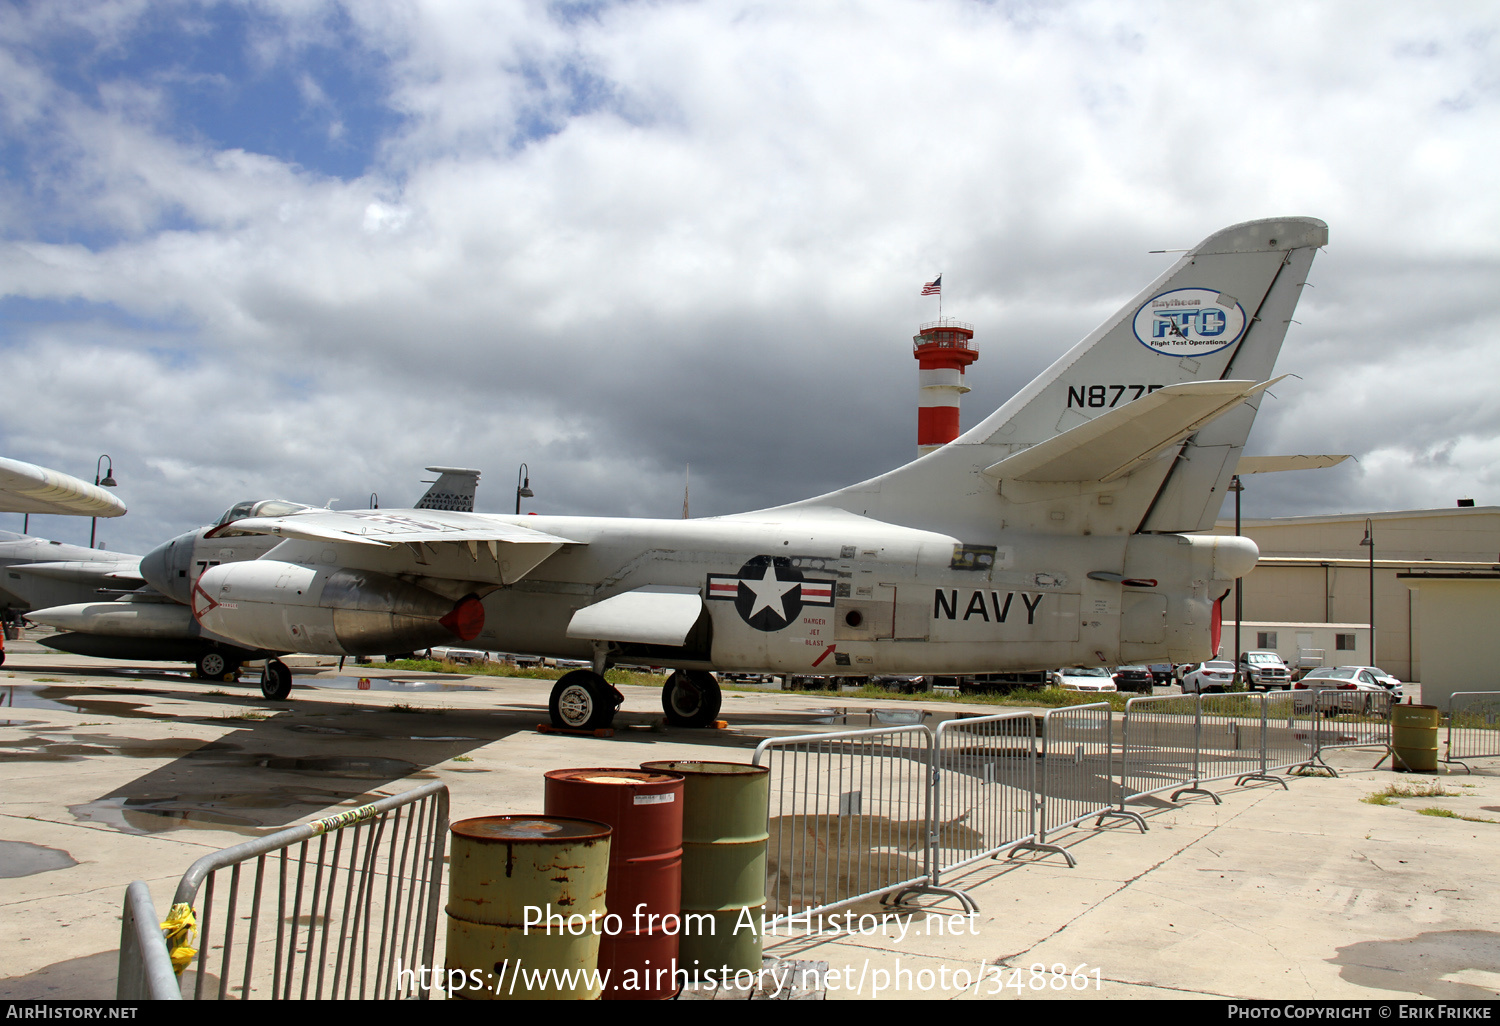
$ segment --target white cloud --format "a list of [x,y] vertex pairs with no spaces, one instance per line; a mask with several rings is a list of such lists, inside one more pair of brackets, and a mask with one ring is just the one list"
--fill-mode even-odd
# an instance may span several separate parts
[[[359,132],[308,47],[334,45],[380,67],[388,120],[363,174],[338,176],[256,151],[231,122],[209,136],[179,120],[191,78],[134,52],[146,4],[68,5],[0,17],[0,117],[26,140],[0,187],[6,293],[93,309],[12,323],[0,350],[36,366],[29,416],[0,414],[0,446],[17,458],[123,450],[176,494],[134,502],[146,538],[156,516],[188,525],[245,496],[275,493],[305,500],[402,490],[427,462],[481,466],[492,508],[509,509],[509,469],[526,459],[550,510],[671,515],[680,504],[682,464],[692,461],[696,512],[717,513],[793,499],[883,470],[913,455],[915,372],[906,341],[933,307],[915,293],[931,274],[945,272],[945,311],[976,322],[982,360],[971,370],[965,422],[974,422],[1161,270],[1147,249],[1189,246],[1221,225],[1272,214],[1314,214],[1332,225],[1279,368],[1304,375],[1264,408],[1253,443],[1262,451],[1356,451],[1360,470],[1328,472],[1345,497],[1386,508],[1472,480],[1478,501],[1500,502],[1488,485],[1494,412],[1497,260],[1495,14],[1489,5],[1328,4],[1307,6],[984,5],[943,1],[878,4],[664,3],[561,7],[541,3],[259,4],[248,48],[258,75],[284,71],[307,119],[346,141]],[[90,54],[131,55],[94,92],[76,86],[47,55],[62,39]],[[1305,482],[1257,488],[1268,512],[1324,512],[1328,493]],[[211,28],[232,7],[183,1],[174,10]],[[76,368],[108,369],[114,386],[101,393]],[[101,29],[81,17],[93,5],[107,15]]]

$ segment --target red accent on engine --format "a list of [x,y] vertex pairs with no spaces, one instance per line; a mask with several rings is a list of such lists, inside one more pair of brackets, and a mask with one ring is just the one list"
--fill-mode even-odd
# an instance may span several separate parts
[[481,602],[477,597],[470,595],[459,601],[449,613],[440,619],[439,623],[463,641],[471,641],[478,637],[484,626],[484,610]]
[[1229,593],[1227,592],[1213,602],[1210,626],[1211,636],[1212,654],[1214,658],[1218,657],[1222,636],[1222,603]]

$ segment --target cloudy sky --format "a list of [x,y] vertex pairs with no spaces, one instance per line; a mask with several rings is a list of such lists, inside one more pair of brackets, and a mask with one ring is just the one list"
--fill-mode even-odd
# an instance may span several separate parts
[[[481,468],[480,509],[511,510],[518,465],[528,463],[536,512],[678,516],[689,463],[694,515],[730,513],[800,498],[878,473],[915,456],[916,369],[909,338],[937,310],[920,285],[942,271],[945,312],[975,323],[980,351],[962,421],[973,425],[1171,262],[1148,250],[1188,247],[1223,225],[1271,215],[1316,215],[1331,225],[1277,370],[1295,373],[1261,409],[1250,453],[1353,452],[1359,465],[1255,479],[1247,516],[1500,503],[1500,8],[1491,3],[983,3],[964,0],[829,2],[506,2],[502,0],[21,0],[0,8],[0,454],[91,478],[99,454],[110,453],[130,515],[99,526],[108,547],[139,552],[243,499],[274,496],[344,506],[411,504],[427,464]],[[33,517],[32,532],[83,542],[88,523]]]

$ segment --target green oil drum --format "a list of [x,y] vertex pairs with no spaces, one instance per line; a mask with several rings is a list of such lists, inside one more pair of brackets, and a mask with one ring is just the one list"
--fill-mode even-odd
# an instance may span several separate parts
[[757,971],[762,967],[761,917],[765,903],[769,768],[739,763],[674,760],[643,763],[643,770],[677,773],[685,777],[683,818],[682,907],[685,928],[679,942],[679,966],[688,972],[724,967]]
[[1417,772],[1436,772],[1438,767],[1438,739],[1441,711],[1437,706],[1396,704],[1391,707],[1392,723],[1392,743],[1395,769]]
[[597,999],[601,992],[597,974],[612,830],[603,823],[555,816],[496,816],[462,820],[452,825],[444,984],[451,997],[470,999]]

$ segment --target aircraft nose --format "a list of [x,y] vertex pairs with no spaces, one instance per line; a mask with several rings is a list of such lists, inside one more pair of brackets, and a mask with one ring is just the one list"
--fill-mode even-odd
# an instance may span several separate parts
[[186,605],[190,598],[192,581],[187,573],[196,532],[187,532],[155,548],[142,557],[140,564],[140,574],[156,591]]

